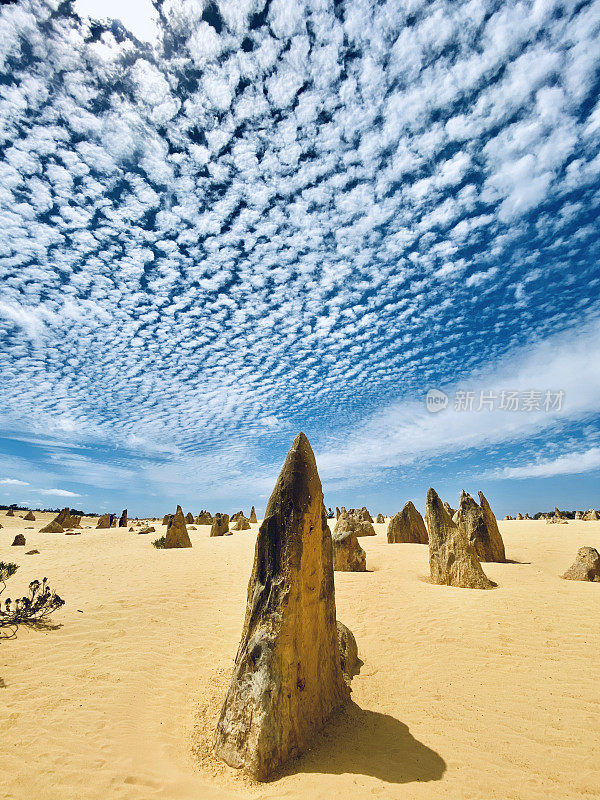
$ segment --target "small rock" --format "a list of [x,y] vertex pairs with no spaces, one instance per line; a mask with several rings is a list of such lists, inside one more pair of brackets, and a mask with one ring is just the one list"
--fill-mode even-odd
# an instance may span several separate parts
[[581,547],[578,551],[576,559],[572,566],[562,575],[562,579],[571,580],[595,582],[600,582],[600,554],[595,548],[589,547]]

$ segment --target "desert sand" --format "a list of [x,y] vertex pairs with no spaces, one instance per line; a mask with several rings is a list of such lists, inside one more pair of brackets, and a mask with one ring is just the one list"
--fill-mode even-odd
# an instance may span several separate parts
[[[116,800],[244,798],[378,798],[477,800],[598,798],[600,790],[600,585],[560,580],[582,545],[600,546],[600,522],[575,522],[554,526],[534,521],[499,522],[510,564],[486,563],[485,572],[499,587],[487,592],[428,584],[427,545],[386,543],[386,524],[375,524],[377,535],[359,540],[367,555],[367,573],[335,573],[337,616],[355,633],[363,666],[353,683],[352,704],[278,780],[259,785],[218,761],[210,754],[212,733],[229,680],[244,618],[245,597],[258,525],[229,537],[209,538],[209,525],[189,531],[193,549],[157,551],[150,543],[167,529],[155,522],[156,534],[141,536],[126,529],[94,530],[96,519],[84,518],[81,536],[37,533],[55,515],[37,514],[35,523],[0,513],[0,559],[21,565],[2,597],[22,595],[31,579],[46,576],[67,604],[50,618],[49,630],[19,629],[17,638],[0,642],[0,797],[12,800]],[[18,531],[26,535],[26,548],[9,546]],[[35,547],[40,555],[24,554]]]

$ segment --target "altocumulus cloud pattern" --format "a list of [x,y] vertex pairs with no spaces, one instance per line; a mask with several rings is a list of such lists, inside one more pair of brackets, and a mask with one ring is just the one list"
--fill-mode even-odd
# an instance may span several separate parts
[[[0,14],[0,265],[3,289],[0,301],[2,427],[8,439],[29,439],[40,481],[54,475],[104,488],[128,481],[177,487],[188,481],[213,493],[268,486],[272,467],[300,427],[333,451],[332,435],[379,414],[384,405],[423,396],[425,389],[476,374],[520,349],[588,321],[598,298],[600,132],[599,71],[600,2],[375,1],[223,0],[216,2],[156,1],[161,35],[155,44],[141,43],[117,22],[109,26],[78,17],[72,2],[30,0],[2,7]],[[3,464],[22,475],[28,454],[14,451]]]

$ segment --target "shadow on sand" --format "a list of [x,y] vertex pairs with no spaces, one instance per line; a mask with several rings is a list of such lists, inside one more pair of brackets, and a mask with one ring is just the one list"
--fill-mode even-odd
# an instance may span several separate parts
[[440,755],[417,740],[410,734],[408,726],[388,715],[363,709],[352,702],[341,712],[325,728],[309,751],[290,764],[284,774],[312,773],[331,774],[354,774],[374,777],[389,783],[399,784],[440,780],[446,769],[446,763]]

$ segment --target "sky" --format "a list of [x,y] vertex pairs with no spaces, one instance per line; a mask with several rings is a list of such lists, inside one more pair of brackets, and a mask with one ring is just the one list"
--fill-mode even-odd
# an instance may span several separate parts
[[26,0],[0,5],[0,503],[162,515],[181,503],[186,511],[264,508],[287,450],[300,429],[313,444],[328,506],[369,506],[373,512],[395,513],[411,498],[422,510],[428,485],[455,506],[461,489],[484,491],[497,514],[600,507],[600,1],[376,0],[139,0],[133,2]]

